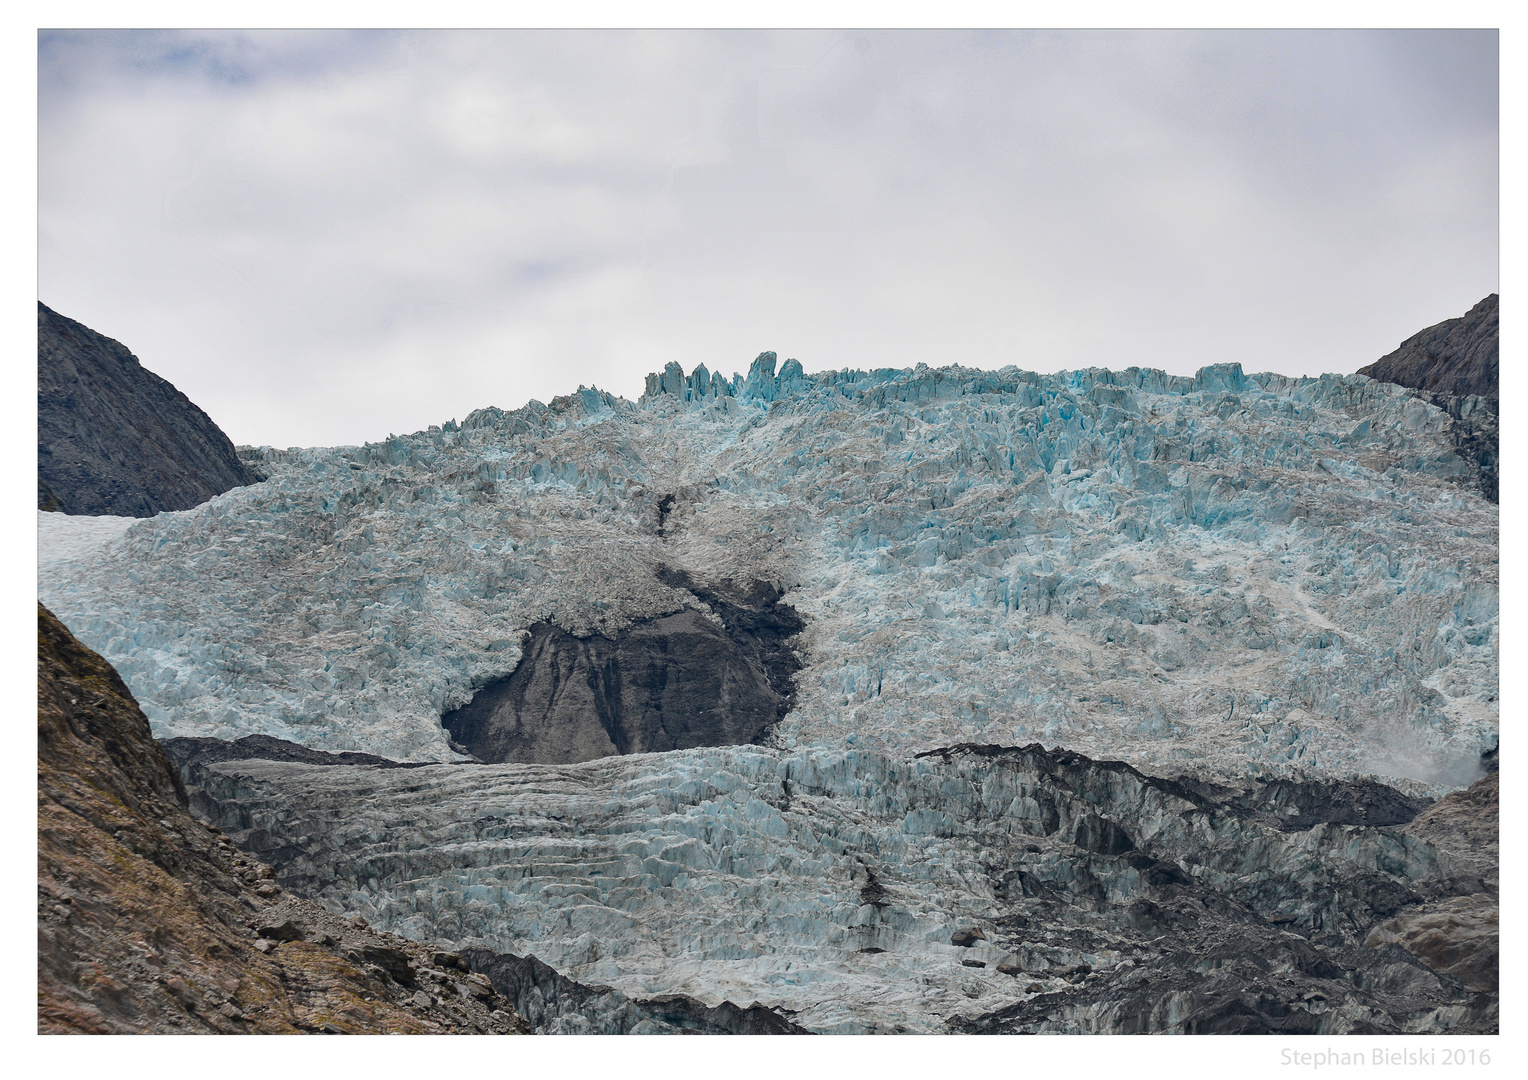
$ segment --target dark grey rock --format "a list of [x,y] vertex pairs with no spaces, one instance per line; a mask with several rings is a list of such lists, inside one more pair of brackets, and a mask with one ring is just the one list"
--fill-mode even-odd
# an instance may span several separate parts
[[773,587],[759,581],[741,589],[729,582],[715,589],[701,589],[682,570],[661,574],[664,583],[687,589],[709,605],[722,624],[692,609],[641,621],[612,638],[599,635],[579,637],[548,622],[533,626],[519,667],[508,677],[483,687],[468,704],[441,716],[450,738],[482,762],[574,763],[615,755],[757,742],[789,708],[798,661],[786,643],[804,624]]
[[307,929],[292,920],[288,919],[276,925],[266,925],[258,927],[256,931],[260,937],[279,942],[301,941],[306,937]]
[[345,955],[355,963],[372,966],[385,973],[399,983],[410,986],[414,985],[417,979],[417,973],[410,961],[409,955],[404,949],[372,945],[364,945],[347,949]]
[[1498,345],[1498,295],[1493,293],[1482,300],[1462,317],[1445,320],[1421,331],[1404,341],[1396,350],[1357,372],[1370,378],[1431,392],[1462,396],[1472,395],[1492,399],[1499,397]]
[[602,1034],[811,1034],[780,1012],[755,1003],[743,1008],[727,1000],[712,1008],[686,995],[672,994],[636,1000],[611,987],[587,985],[565,977],[535,957],[496,953],[485,949],[467,949],[461,958],[476,972],[487,977],[495,990],[515,1005],[516,1012],[530,1021],[537,1033]]
[[38,507],[72,514],[147,517],[163,511],[186,510],[233,488],[258,482],[263,478],[240,460],[232,443],[208,416],[170,383],[145,369],[124,346],[38,303]]

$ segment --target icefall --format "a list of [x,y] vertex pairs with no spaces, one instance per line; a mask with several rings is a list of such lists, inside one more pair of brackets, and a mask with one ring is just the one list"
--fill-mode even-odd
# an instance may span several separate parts
[[667,565],[703,580],[772,580],[806,619],[796,708],[773,732],[776,743],[908,753],[960,741],[1058,744],[1160,770],[1372,772],[1448,786],[1463,783],[1497,731],[1497,510],[1464,485],[1469,467],[1450,448],[1446,414],[1400,389],[1351,374],[1299,380],[1217,364],[1190,379],[1142,369],[1034,373],[953,368],[807,373],[764,353],[745,378],[670,366],[635,404],[592,389],[513,411],[482,409],[462,421],[360,447],[247,451],[271,477],[189,510],[122,525],[43,514],[39,595],[79,637],[116,665],[162,736],[270,734],[315,747],[415,760],[455,760],[438,717],[517,665],[524,629],[546,618],[577,634],[614,632],[635,620],[704,604],[656,576]]

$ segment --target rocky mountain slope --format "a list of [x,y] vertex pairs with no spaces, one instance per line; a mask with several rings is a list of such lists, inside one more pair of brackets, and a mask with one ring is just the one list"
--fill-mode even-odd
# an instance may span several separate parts
[[268,866],[237,849],[220,831],[190,816],[180,779],[148,732],[148,724],[116,673],[39,605],[38,684],[38,1029],[40,1033],[446,1033],[511,1033],[531,1030],[484,977],[471,975],[456,955],[372,930],[360,919],[342,919],[310,901],[285,894]]
[[1499,370],[1498,295],[1490,294],[1461,318],[1447,320],[1416,334],[1391,353],[1359,371],[1362,375],[1414,389],[1418,396],[1448,413],[1452,420],[1451,439],[1459,456],[1471,465],[1480,491],[1493,503],[1498,500],[1499,474]]
[[1499,398],[1499,350],[1498,295],[1494,293],[1483,299],[1462,317],[1444,320],[1419,332],[1406,340],[1395,350],[1374,363],[1359,369],[1358,373],[1377,380],[1440,394]]
[[[906,759],[863,751],[719,749],[614,757],[578,765],[427,765],[408,769],[288,760],[251,742],[244,758],[206,740],[172,740],[166,747],[180,766],[198,811],[272,864],[285,888],[419,939],[449,938],[534,1020],[550,1010],[524,1003],[532,956],[568,979],[611,986],[630,1001],[680,995],[717,1010],[739,1000],[812,1032],[989,1031],[1252,1033],[1485,1032],[1497,1024],[1495,778],[1434,806],[1373,783],[1257,781],[1233,788],[1149,777],[1127,765],[1054,749],[962,745]],[[586,993],[572,995],[576,1022],[614,1024],[620,1002],[591,1005]]]
[[202,411],[170,383],[149,371],[122,345],[38,303],[38,451],[39,509],[73,514],[148,517],[163,511],[186,510],[235,487],[257,483],[261,475],[239,459],[230,440]]

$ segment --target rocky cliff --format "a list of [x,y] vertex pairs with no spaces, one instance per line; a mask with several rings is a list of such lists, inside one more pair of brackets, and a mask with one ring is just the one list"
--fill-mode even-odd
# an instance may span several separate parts
[[191,817],[179,776],[150,736],[146,720],[116,673],[39,605],[38,674],[38,1032],[42,1033],[510,1033],[530,1030],[484,977],[471,975],[456,955],[383,933],[282,891],[270,867],[236,848],[220,831]]
[[572,763],[610,755],[758,742],[787,711],[794,695],[793,676],[800,665],[788,642],[805,624],[767,582],[755,582],[748,588],[703,589],[680,572],[669,570],[658,575],[708,606],[712,618],[691,610],[639,621],[611,636],[596,634],[580,637],[547,622],[531,626],[520,663],[512,675],[481,688],[468,704],[444,714],[440,720],[456,744],[482,762]]
[[1427,328],[1406,339],[1396,350],[1357,372],[1375,379],[1434,393],[1495,399],[1499,397],[1499,358],[1498,295],[1493,293],[1480,301],[1462,317],[1448,319]]
[[1357,373],[1413,389],[1422,398],[1447,413],[1452,418],[1451,438],[1460,457],[1471,465],[1477,486],[1492,503],[1498,501],[1499,369],[1498,295],[1492,293],[1460,318],[1446,320],[1424,330],[1403,342],[1399,348]]
[[137,358],[122,345],[38,303],[38,453],[39,509],[73,514],[148,517],[165,510],[186,510],[233,488],[258,482],[262,476],[239,459],[231,442],[208,416],[170,383],[142,367]]

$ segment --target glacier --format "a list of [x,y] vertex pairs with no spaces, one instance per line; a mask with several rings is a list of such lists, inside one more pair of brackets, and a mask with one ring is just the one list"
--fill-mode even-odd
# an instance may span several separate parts
[[[1416,912],[1438,896],[1493,904],[1407,821],[1426,800],[1399,798],[1379,787],[1260,782],[1238,796],[1200,784],[1153,779],[1127,765],[1039,747],[957,746],[907,759],[859,749],[790,751],[740,746],[618,756],[572,765],[427,765],[405,768],[237,757],[202,757],[197,739],[167,743],[199,813],[273,866],[284,888],[413,939],[534,957],[581,983],[615,987],[632,999],[682,993],[714,1008],[724,1001],[759,1003],[820,1034],[980,1030],[1016,1007],[1035,1008],[1033,1031],[1440,1031],[1490,1021],[1491,1004],[1440,978],[1370,928],[1399,911]],[[1241,1001],[1251,1016],[1225,1016],[1225,1004]]]
[[[39,514],[39,598],[120,672],[180,769],[198,813],[271,864],[285,889],[418,940],[538,958],[565,976],[639,1000],[684,993],[707,1007],[758,1002],[812,1031],[1480,1031],[1493,1029],[1495,1000],[1431,969],[1398,943],[1442,918],[1495,927],[1494,777],[1452,796],[1494,759],[1498,728],[1498,515],[1451,442],[1449,414],[1401,388],[1352,374],[1295,379],[1218,364],[1188,378],[1135,368],[1038,374],[953,367],[817,372],[763,353],[743,376],[669,365],[634,403],[594,388],[357,447],[240,450],[269,479],[148,520]],[[754,583],[793,609],[794,697],[757,745],[697,747],[560,764],[476,764],[452,742],[440,719],[518,669],[532,632],[615,638],[651,620],[724,621],[727,589]],[[245,736],[391,759],[325,758]]]
[[1140,368],[1038,374],[948,367],[811,373],[765,352],[743,377],[669,365],[634,403],[593,388],[512,411],[487,408],[427,430],[359,447],[242,451],[270,478],[187,510],[136,521],[39,513],[39,598],[122,673],[161,737],[267,734],[326,751],[357,750],[405,761],[459,761],[439,718],[518,665],[528,626],[545,621],[576,635],[614,634],[634,622],[708,605],[659,576],[678,568],[698,581],[769,580],[804,619],[795,705],[765,741],[775,749],[850,749],[905,756],[950,743],[1044,743],[1168,772],[1191,765],[1203,775],[1379,775],[1433,796],[1469,781],[1497,736],[1497,510],[1467,486],[1469,467],[1450,447],[1447,414],[1398,387],[1350,374],[1296,379],[1217,364],[1189,379]]

